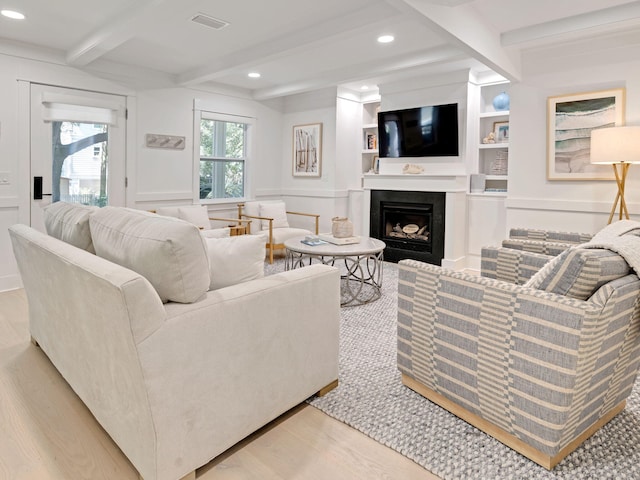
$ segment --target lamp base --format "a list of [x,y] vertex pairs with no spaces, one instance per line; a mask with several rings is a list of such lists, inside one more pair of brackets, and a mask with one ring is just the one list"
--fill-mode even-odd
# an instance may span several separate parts
[[617,207],[620,205],[619,212],[619,220],[622,220],[624,214],[625,219],[629,219],[629,215],[624,197],[624,193],[627,174],[631,163],[621,162],[612,164],[618,189],[608,221],[608,225],[611,223]]

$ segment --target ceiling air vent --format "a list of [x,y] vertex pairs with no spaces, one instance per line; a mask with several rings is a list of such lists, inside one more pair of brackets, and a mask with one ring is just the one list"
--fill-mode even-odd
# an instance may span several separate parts
[[192,22],[198,23],[211,28],[217,29],[221,29],[229,25],[229,23],[225,21],[200,13],[191,18]]

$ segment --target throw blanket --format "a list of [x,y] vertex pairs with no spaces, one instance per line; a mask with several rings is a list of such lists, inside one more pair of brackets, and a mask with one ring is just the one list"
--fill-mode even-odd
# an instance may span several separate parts
[[607,249],[615,252],[622,256],[633,270],[640,278],[640,222],[627,220],[622,220],[609,225],[596,234],[589,242],[578,245],[573,248],[596,248]]

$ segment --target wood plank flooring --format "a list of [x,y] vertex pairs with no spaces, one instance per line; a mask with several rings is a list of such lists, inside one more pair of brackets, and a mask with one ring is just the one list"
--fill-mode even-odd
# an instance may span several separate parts
[[[30,343],[26,297],[23,290],[0,292],[0,480],[137,480],[137,472],[38,347]],[[351,480],[357,479],[430,480],[438,478],[403,456],[304,403],[288,412],[196,471],[198,480]]]

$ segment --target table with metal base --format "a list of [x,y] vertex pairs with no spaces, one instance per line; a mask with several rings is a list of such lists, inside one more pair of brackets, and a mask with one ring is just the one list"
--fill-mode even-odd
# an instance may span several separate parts
[[363,236],[358,244],[338,245],[329,243],[313,246],[302,243],[305,237],[296,237],[285,241],[285,269],[288,270],[302,267],[312,264],[314,261],[337,267],[341,270],[341,306],[353,306],[366,304],[380,298],[383,273],[383,251],[386,246],[383,241]]

